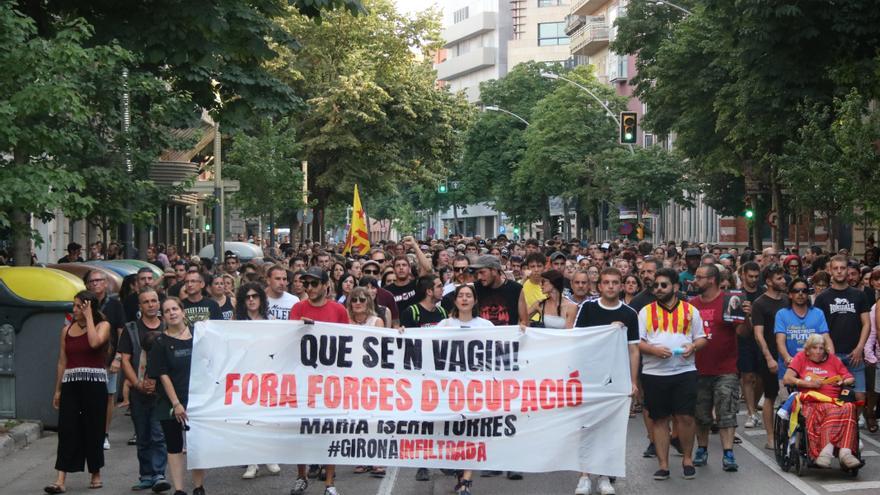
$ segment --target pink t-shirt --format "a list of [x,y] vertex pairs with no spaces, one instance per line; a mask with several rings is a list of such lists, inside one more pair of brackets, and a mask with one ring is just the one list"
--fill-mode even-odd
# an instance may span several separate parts
[[314,321],[321,322],[348,324],[349,320],[347,312],[344,306],[334,301],[328,300],[323,306],[313,306],[309,300],[304,300],[295,304],[291,310],[289,316],[289,320],[300,320],[303,318],[308,318]]
[[[809,359],[804,351],[797,353],[790,363],[788,368],[795,371],[798,377],[802,380],[810,381],[823,380],[831,377],[838,376],[842,379],[852,378],[852,376],[840,359],[833,354],[829,354],[827,358],[822,362],[816,363]],[[832,382],[825,384],[817,391],[831,398],[837,398],[840,394],[841,387],[837,383],[837,379]],[[803,393],[812,389],[799,388]]]

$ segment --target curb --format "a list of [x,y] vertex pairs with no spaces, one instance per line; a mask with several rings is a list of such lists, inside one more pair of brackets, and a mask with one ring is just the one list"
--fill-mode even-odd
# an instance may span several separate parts
[[0,458],[3,458],[11,454],[32,444],[42,437],[42,423],[38,422],[26,422],[15,427],[5,434],[0,434]]

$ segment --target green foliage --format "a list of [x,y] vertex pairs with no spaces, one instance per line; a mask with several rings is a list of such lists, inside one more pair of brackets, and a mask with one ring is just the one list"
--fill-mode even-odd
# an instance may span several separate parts
[[596,167],[596,182],[604,192],[603,197],[617,204],[637,205],[640,201],[643,207],[658,208],[670,200],[686,206],[693,205],[687,193],[693,190],[694,180],[689,174],[689,166],[676,155],[656,146],[649,148],[635,148],[635,154],[624,148],[613,148],[598,155],[598,162],[605,166]]
[[232,201],[235,205],[241,208],[245,216],[252,217],[275,215],[276,222],[291,222],[298,210],[303,208],[302,199],[302,175],[299,158],[300,149],[295,138],[295,131],[287,118],[274,122],[269,119],[263,120],[255,132],[246,134],[241,132],[234,134],[232,147],[228,153],[224,166],[224,176],[240,181],[240,191],[234,194]]

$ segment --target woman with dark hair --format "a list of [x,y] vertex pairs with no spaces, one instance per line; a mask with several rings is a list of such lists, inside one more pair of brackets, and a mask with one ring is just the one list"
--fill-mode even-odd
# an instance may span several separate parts
[[386,267],[383,271],[381,278],[381,287],[388,287],[393,284],[396,280],[396,275],[395,275],[393,267]]
[[[168,297],[161,305],[161,312],[166,326],[164,332],[156,340],[149,354],[146,375],[151,378],[157,380],[157,402],[154,410],[160,422],[165,437],[167,453],[167,462],[175,491],[173,495],[183,495],[185,463],[183,452],[184,430],[188,429],[186,409],[189,393],[189,383],[192,355],[193,341],[192,332],[180,298]],[[195,468],[192,472],[194,488],[193,495],[205,495],[204,482],[205,470]]]
[[[240,286],[236,296],[235,320],[265,320],[269,319],[268,308],[268,297],[261,284],[254,283],[245,283]],[[254,464],[246,466],[246,471],[241,475],[242,479],[255,479],[258,473],[259,465]],[[279,465],[275,463],[266,464],[267,470],[274,475],[280,474],[281,470]]]
[[814,292],[811,296],[811,302],[814,303],[817,297],[829,287],[831,281],[829,273],[825,271],[818,271],[810,279],[810,283],[812,286]]
[[[574,324],[577,314],[578,306],[562,296],[564,285],[564,276],[560,271],[553,269],[541,273],[541,290],[545,298],[534,303],[529,309],[529,319],[533,326],[561,329],[569,329],[574,328]],[[539,320],[532,322],[532,318],[536,313],[540,316]]]
[[240,286],[236,295],[235,316],[235,320],[264,320],[268,319],[268,299],[265,291],[261,284],[257,283],[249,282]]
[[233,320],[234,304],[233,298],[228,295],[225,281],[222,275],[217,275],[209,278],[210,282],[208,290],[212,299],[218,304],[223,320]]
[[625,304],[629,305],[636,295],[642,291],[642,283],[640,278],[636,275],[631,273],[625,276],[623,284],[623,295],[622,299]]
[[58,442],[55,468],[58,472],[55,482],[43,488],[46,493],[65,493],[66,473],[83,471],[86,461],[91,477],[89,487],[94,489],[103,487],[100,471],[104,464],[104,451],[105,425],[108,395],[106,366],[107,348],[110,337],[110,324],[99,310],[100,304],[96,296],[87,290],[76,294],[73,303],[73,321],[61,330],[55,390],[52,402],[53,407],[58,410]]
[[330,294],[335,300],[339,294],[336,291],[338,288],[339,283],[346,272],[346,268],[344,264],[338,261],[334,261],[331,266],[329,273],[329,277],[331,282],[328,286],[328,288],[332,293]]
[[369,276],[365,276],[358,281],[358,286],[367,288],[367,290],[373,302],[373,309],[376,315],[382,320],[384,327],[389,327],[392,320],[392,314],[389,308],[378,303],[377,299],[377,295],[379,287],[379,283],[377,279]]
[[[450,312],[450,317],[442,320],[437,325],[437,327],[448,327],[465,329],[469,328],[492,327],[494,326],[492,322],[478,316],[478,303],[476,293],[474,287],[470,285],[461,285],[454,290],[454,306]],[[462,470],[454,489],[458,495],[471,495],[472,478],[473,470]]]
[[345,305],[347,299],[350,295],[352,291],[356,286],[357,282],[356,278],[351,273],[344,273],[337,282],[336,287],[336,300],[341,304]]

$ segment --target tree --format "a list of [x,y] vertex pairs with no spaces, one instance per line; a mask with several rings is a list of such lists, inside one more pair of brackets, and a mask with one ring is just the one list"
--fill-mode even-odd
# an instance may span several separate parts
[[[347,202],[356,182],[366,194],[388,194],[402,185],[420,183],[429,186],[446,176],[450,166],[459,156],[458,133],[467,127],[473,111],[463,97],[435,87],[435,72],[427,59],[417,59],[412,49],[427,51],[438,46],[439,24],[436,11],[408,17],[399,14],[388,0],[372,0],[365,3],[369,14],[357,17],[336,13],[327,13],[319,25],[293,12],[283,22],[285,30],[302,44],[301,50],[282,50],[282,58],[272,68],[308,105],[293,113],[303,151],[302,156],[309,161],[309,190],[316,203],[316,218],[323,218],[322,211],[330,204]],[[319,239],[324,229],[320,222],[314,222],[314,236]]]
[[640,205],[644,208],[658,208],[671,200],[685,206],[693,205],[688,193],[693,190],[694,179],[690,176],[689,165],[675,154],[656,146],[648,148],[636,148],[634,153],[620,147],[607,150],[598,155],[598,161],[605,166],[596,168],[596,181],[603,192],[603,196],[617,204]]
[[295,139],[295,132],[287,117],[275,122],[266,117],[253,134],[240,132],[233,135],[233,144],[227,155],[224,172],[229,178],[239,180],[240,190],[232,197],[232,202],[241,209],[246,217],[268,217],[274,221],[284,221],[294,230],[293,226],[296,216],[296,211],[303,208],[302,198],[298,191],[302,190],[302,175],[299,159],[300,148]]

